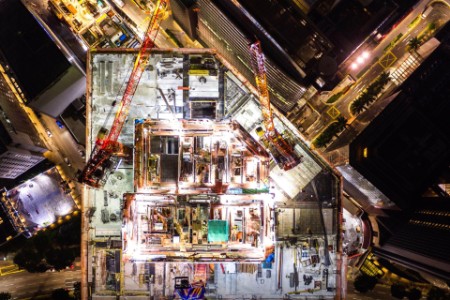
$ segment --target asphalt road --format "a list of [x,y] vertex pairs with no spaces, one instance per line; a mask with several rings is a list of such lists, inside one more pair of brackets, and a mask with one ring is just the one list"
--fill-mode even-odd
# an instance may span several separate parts
[[[81,146],[77,144],[66,127],[62,128],[58,127],[54,119],[42,114],[41,121],[53,134],[51,138],[47,138],[50,148],[55,156],[54,155],[55,162],[61,164],[63,168],[69,176],[73,175],[76,171],[84,166],[84,161],[81,156],[79,150]],[[71,164],[70,168],[64,160],[64,156],[68,158]]]
[[[389,34],[377,46],[370,50],[370,57],[367,61],[371,61],[376,57],[380,58],[385,55],[384,50],[391,41],[402,32],[403,36],[400,39],[390,51],[395,56],[397,60],[403,56],[407,51],[407,44],[410,39],[419,35],[431,23],[436,23],[443,24],[450,19],[450,10],[448,5],[441,3],[437,3],[433,4],[434,9],[425,19],[421,19],[417,26],[410,29],[408,26],[418,15],[419,17],[429,1],[423,1],[412,10]],[[380,74],[384,71],[389,71],[389,68],[385,68],[376,61],[358,80],[356,76],[364,66],[359,69],[354,71],[346,70],[341,70],[348,73],[357,80],[354,86],[334,105],[341,115],[349,119],[351,116],[349,109],[350,103]],[[309,130],[309,138],[312,139],[319,133],[333,120],[326,112],[330,109],[330,105],[325,105],[322,103],[314,108],[321,114],[321,119],[314,129]],[[349,58],[351,60],[356,58]],[[367,110],[370,112],[370,108]]]
[[30,273],[26,272],[26,271],[0,277],[0,292],[7,292],[11,293],[13,299],[33,299],[33,297],[40,295],[50,295],[54,289],[62,288],[73,289],[73,283],[81,280],[81,270],[65,270],[60,272]]
[[396,299],[391,296],[390,288],[391,287],[386,285],[378,284],[375,286],[374,290],[368,292],[364,294],[358,293],[360,292],[355,291],[353,284],[353,281],[348,281],[347,288],[348,288],[346,300],[377,300]]

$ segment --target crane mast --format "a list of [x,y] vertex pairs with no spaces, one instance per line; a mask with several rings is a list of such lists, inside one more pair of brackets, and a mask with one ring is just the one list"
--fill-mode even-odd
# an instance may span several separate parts
[[130,105],[142,75],[147,65],[150,55],[150,51],[155,45],[155,40],[159,30],[159,23],[163,18],[167,9],[169,0],[158,0],[146,31],[143,42],[135,60],[132,71],[121,100],[111,128],[109,134],[105,128],[102,128],[96,140],[94,148],[91,154],[90,158],[81,174],[78,178],[80,182],[97,188],[102,186],[107,172],[112,165],[111,159],[114,154],[120,147],[118,139],[124,124],[129,113]]
[[284,170],[289,170],[295,167],[301,162],[301,158],[296,153],[293,148],[281,135],[276,129],[274,125],[272,112],[267,84],[265,60],[261,47],[260,42],[257,41],[249,46],[251,57],[251,63],[255,76],[256,83],[259,94],[259,98],[265,129],[265,134],[266,138],[269,142],[281,156],[281,163]]

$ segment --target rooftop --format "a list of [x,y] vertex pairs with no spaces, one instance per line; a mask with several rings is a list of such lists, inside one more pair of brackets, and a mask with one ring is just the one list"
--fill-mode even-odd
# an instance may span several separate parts
[[[294,249],[280,250],[286,242],[300,247],[305,254],[298,258],[302,263],[295,272],[304,273],[309,282],[296,283],[298,290],[309,290],[326,297],[333,297],[337,282],[334,272],[338,264],[336,253],[340,248],[336,222],[340,195],[339,180],[328,166],[304,144],[281,117],[275,120],[276,127],[303,157],[302,163],[290,171],[284,171],[270,159],[266,146],[256,130],[262,123],[261,110],[251,87],[238,72],[211,49],[154,49],[134,96],[129,115],[119,139],[122,145],[121,155],[102,189],[85,189],[84,210],[89,218],[89,254],[96,257],[95,275],[87,268],[88,281],[95,285],[97,297],[121,291],[129,299],[138,299],[138,295],[149,295],[149,282],[156,297],[176,292],[173,283],[176,278],[187,276],[189,283],[200,280],[207,282],[206,295],[221,295],[225,298],[254,294],[275,296],[278,273],[292,267],[292,257],[299,254]],[[98,50],[91,52],[89,62],[92,72],[89,76],[87,104],[88,149],[93,146],[100,128],[110,128],[120,100],[136,52],[128,50]],[[288,279],[281,276],[278,282],[285,292],[295,292]],[[270,258],[266,264],[261,262],[272,254],[285,257],[274,265]],[[288,223],[293,221],[295,230]],[[239,274],[239,278],[228,274]]]
[[[32,100],[40,94],[50,85],[60,77],[70,66],[69,62],[51,39],[48,34],[39,24],[20,1],[2,1],[0,12],[0,40],[4,41],[0,46],[0,56],[5,64],[9,65],[8,70],[12,71],[25,93],[27,99]],[[48,64],[49,60],[53,63]]]

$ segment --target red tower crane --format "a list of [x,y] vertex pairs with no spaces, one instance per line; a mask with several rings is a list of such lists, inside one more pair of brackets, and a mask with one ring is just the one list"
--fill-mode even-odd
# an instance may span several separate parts
[[266,71],[265,66],[265,60],[259,40],[249,46],[251,57],[251,63],[255,76],[257,88],[259,93],[259,97],[265,129],[265,136],[276,152],[280,153],[280,162],[284,170],[289,170],[295,167],[301,162],[301,158],[297,154],[293,148],[281,135],[276,129],[274,125],[272,112],[267,85]]
[[132,71],[121,100],[111,128],[109,132],[104,128],[101,129],[92,152],[90,158],[78,179],[82,183],[84,183],[96,188],[100,187],[104,184],[106,175],[113,164],[111,158],[121,148],[118,139],[129,112],[131,102],[141,77],[147,65],[150,55],[150,51],[155,45],[155,40],[159,30],[159,24],[165,15],[169,0],[158,0],[146,31],[143,42],[136,58]]

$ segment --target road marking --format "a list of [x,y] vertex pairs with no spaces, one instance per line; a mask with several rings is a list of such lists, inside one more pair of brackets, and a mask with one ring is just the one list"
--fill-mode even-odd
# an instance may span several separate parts
[[333,118],[334,119],[335,119],[340,115],[340,111],[334,106],[331,107],[331,108],[327,110],[327,114]]
[[24,272],[24,270],[13,270],[15,271],[2,272],[0,275],[1,276],[5,276],[14,274]]
[[388,53],[381,58],[380,59],[378,62],[383,68],[383,69],[387,69],[392,66],[397,59],[397,58],[393,53],[389,51]]

